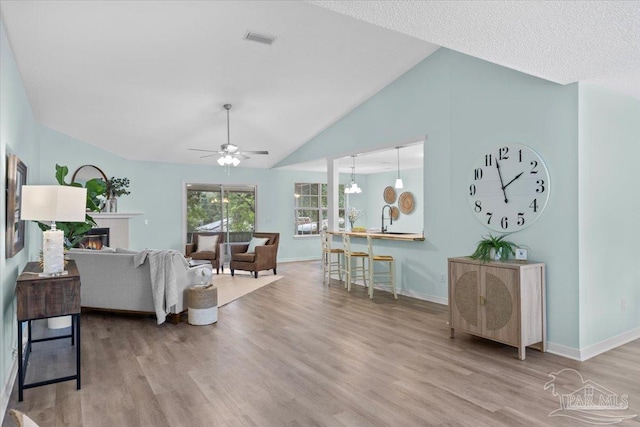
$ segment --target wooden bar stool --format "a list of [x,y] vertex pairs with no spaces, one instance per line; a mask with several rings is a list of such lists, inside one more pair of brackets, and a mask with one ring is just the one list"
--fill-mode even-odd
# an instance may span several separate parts
[[[350,293],[351,287],[351,283],[356,281],[358,278],[362,278],[365,288],[367,285],[368,268],[365,264],[365,259],[368,263],[369,258],[368,254],[364,252],[352,251],[350,243],[350,237],[347,233],[343,233],[343,249],[345,258],[346,270],[346,279],[345,286]],[[361,259],[361,265],[358,267],[357,259]]]
[[337,274],[340,281],[342,281],[343,273],[345,270],[342,264],[342,259],[344,255],[343,249],[339,248],[332,248],[331,243],[332,237],[323,230],[321,233],[322,257],[323,277],[323,284],[326,284],[330,282],[332,275]]
[[[390,284],[395,300],[397,297],[395,283],[395,261],[392,255],[374,255],[371,236],[367,236],[369,267],[369,294],[370,298],[373,298],[373,291],[375,283],[384,284]],[[382,271],[376,272],[374,267],[376,262],[381,263],[387,263],[387,268]],[[380,277],[382,280],[376,282],[376,277]]]

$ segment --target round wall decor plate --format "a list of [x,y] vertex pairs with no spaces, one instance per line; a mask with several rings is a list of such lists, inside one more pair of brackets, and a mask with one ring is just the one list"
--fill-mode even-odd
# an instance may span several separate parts
[[396,200],[396,193],[395,189],[391,186],[388,186],[384,189],[383,196],[385,202],[390,204],[395,202]]
[[415,207],[415,203],[413,195],[411,192],[403,192],[398,199],[398,203],[400,211],[404,214],[410,214],[414,211]]
[[391,208],[391,217],[394,221],[398,220],[399,216],[400,216],[400,212],[398,208],[399,207],[394,206],[392,207]]

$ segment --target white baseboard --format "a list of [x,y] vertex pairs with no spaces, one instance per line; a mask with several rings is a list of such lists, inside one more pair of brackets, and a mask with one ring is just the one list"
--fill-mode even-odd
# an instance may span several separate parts
[[448,305],[448,298],[430,295],[414,291],[401,289],[398,293],[407,296],[436,303],[443,305]]
[[640,338],[640,328],[636,328],[613,337],[604,340],[600,342],[581,349],[580,353],[583,361],[590,359],[596,356]]
[[14,383],[17,377],[18,370],[17,355],[14,355],[11,369],[7,378],[7,382],[3,385],[1,394],[0,399],[0,408],[2,408],[2,414],[6,414],[7,409]]
[[623,345],[640,338],[640,328],[637,328],[618,335],[581,349],[577,349],[549,342],[547,344],[547,351],[554,354],[564,357],[583,362],[608,351]]
[[581,358],[580,350],[573,348],[550,342],[547,342],[547,352],[567,358],[578,361],[582,361]]
[[291,258],[278,259],[277,263],[301,262],[302,261],[316,261],[320,262],[322,258],[319,258],[316,256],[312,257],[309,257]]

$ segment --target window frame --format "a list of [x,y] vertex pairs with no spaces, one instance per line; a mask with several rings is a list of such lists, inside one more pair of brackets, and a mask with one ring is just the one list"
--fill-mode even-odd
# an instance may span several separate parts
[[[302,237],[319,236],[321,231],[326,228],[326,222],[328,219],[327,199],[328,195],[328,184],[319,182],[296,182],[294,185],[294,202],[293,231],[294,237]],[[338,216],[343,222],[345,215],[344,184],[339,184]]]

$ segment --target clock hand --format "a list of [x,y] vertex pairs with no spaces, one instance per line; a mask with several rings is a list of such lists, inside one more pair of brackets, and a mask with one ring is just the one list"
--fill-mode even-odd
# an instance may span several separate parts
[[505,203],[508,203],[508,200],[506,194],[505,187],[503,183],[503,179],[502,179],[500,167],[498,162],[496,159],[496,165],[498,172],[500,180],[501,188],[503,192],[504,198]]
[[507,189],[505,188],[507,187],[517,179],[524,173],[522,172],[520,173],[511,180],[510,182],[503,186],[503,189]]

